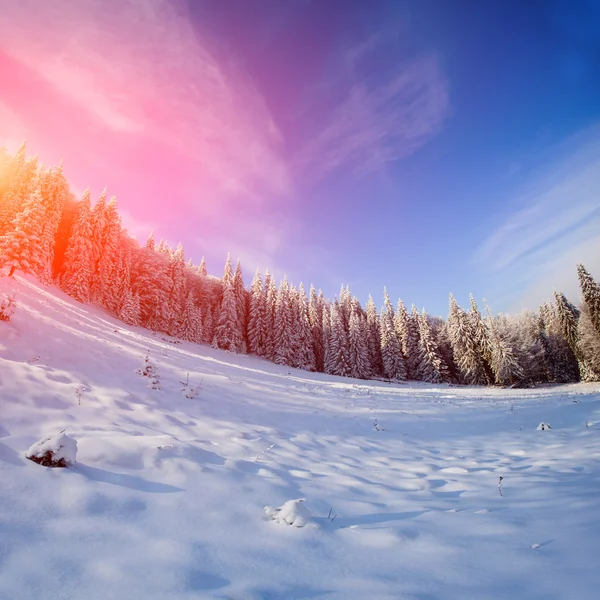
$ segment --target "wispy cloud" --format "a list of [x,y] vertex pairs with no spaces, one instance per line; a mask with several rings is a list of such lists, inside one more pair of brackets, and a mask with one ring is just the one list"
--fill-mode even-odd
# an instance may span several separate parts
[[187,3],[181,0],[149,0],[142,2],[131,0],[58,0],[42,3],[31,0],[3,3],[0,15],[0,47],[32,69],[64,95],[87,110],[104,127],[117,132],[142,135],[169,145],[197,162],[207,188],[235,194],[246,194],[254,199],[261,199],[261,190],[273,194],[286,193],[289,189],[287,170],[279,151],[281,137],[259,93],[246,78],[213,52],[210,41],[193,28],[187,10]]
[[[360,82],[350,73],[344,99],[334,108],[320,132],[307,142],[295,157],[295,167],[304,174],[308,171],[313,178],[319,178],[327,173],[344,167],[351,168],[355,173],[366,174],[394,161],[410,155],[439,133],[449,113],[449,97],[447,83],[434,56],[425,56],[397,65],[379,81],[364,82],[364,77]],[[350,72],[355,62],[368,53],[377,45],[379,37],[372,37],[345,56],[345,68]]]
[[512,275],[513,282],[517,283],[513,300],[517,307],[532,307],[543,299],[549,299],[554,287],[576,297],[578,293],[575,269],[576,262],[584,262],[600,277],[600,127],[594,127],[569,140],[559,150],[560,157],[547,164],[544,171],[527,182],[527,190],[509,203],[516,208],[498,226],[476,252],[475,263],[498,276]]

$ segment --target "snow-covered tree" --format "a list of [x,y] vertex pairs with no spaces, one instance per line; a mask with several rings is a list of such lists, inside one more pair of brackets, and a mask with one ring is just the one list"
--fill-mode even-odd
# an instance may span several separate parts
[[330,306],[330,323],[328,347],[328,360],[325,369],[327,373],[334,375],[347,377],[351,376],[352,371],[350,364],[349,347],[348,340],[344,324],[344,318],[338,300]]
[[381,313],[381,351],[384,377],[401,381],[406,380],[406,368],[401,343],[398,337],[395,327],[394,319],[395,315],[393,307],[387,291],[384,288],[384,306]]
[[310,288],[309,313],[309,321],[311,329],[312,342],[313,346],[313,351],[315,358],[315,369],[319,372],[324,372],[324,352],[323,329],[323,308],[324,300],[322,292],[319,295],[312,284]]
[[470,301],[471,309],[468,315],[471,321],[473,334],[474,332],[476,350],[479,356],[485,377],[485,384],[490,385],[494,382],[494,371],[492,367],[493,358],[492,357],[492,349],[491,334],[489,330],[488,325],[484,320],[477,306],[474,296],[470,294]]
[[580,373],[580,377],[582,381],[596,381],[598,377],[586,357],[580,344],[578,332],[578,321],[580,316],[580,312],[562,293],[555,291],[554,296],[558,316],[562,329],[562,333],[577,360]]
[[308,298],[301,282],[296,296],[295,319],[293,319],[293,326],[294,328],[293,337],[295,341],[295,347],[294,366],[303,370],[312,371],[316,371],[316,362],[314,348],[313,344],[312,329],[309,318]]
[[68,184],[64,176],[61,163],[58,167],[43,172],[40,176],[40,188],[44,209],[43,226],[40,237],[42,264],[38,273],[41,281],[45,284],[50,284],[53,277],[53,267],[57,234],[65,206],[68,198],[69,190]]
[[77,216],[67,248],[60,283],[65,292],[80,302],[87,303],[90,298],[90,289],[92,273],[92,231],[90,201],[90,191],[86,190],[79,204]]
[[250,353],[262,357],[266,356],[268,348],[268,328],[266,309],[266,294],[259,269],[257,269],[250,288],[250,302],[248,332],[248,349]]
[[27,160],[25,154],[26,148],[24,143],[16,154],[7,170],[8,185],[0,199],[0,236],[12,230],[14,219],[23,211],[31,196],[40,185],[39,180],[39,169],[37,156]]
[[238,322],[238,326],[241,338],[241,340],[238,352],[245,353],[247,352],[247,344],[246,339],[248,323],[248,295],[244,285],[241,264],[239,259],[238,259],[233,279],[233,287],[236,299],[236,311]]
[[266,337],[265,356],[268,360],[274,361],[276,344],[275,329],[275,320],[277,299],[278,293],[276,283],[268,268],[265,273],[265,294],[266,300],[265,309],[266,331],[267,333]]
[[366,306],[366,329],[367,343],[369,354],[369,363],[372,376],[377,377],[383,376],[383,370],[381,336],[380,318],[375,304],[370,294]]
[[128,325],[136,326],[140,324],[141,311],[140,310],[140,300],[138,295],[133,293],[131,289],[127,289],[125,293],[119,313],[119,318]]
[[285,275],[280,284],[275,304],[274,327],[274,363],[282,365],[287,365],[291,366],[293,361],[293,343],[292,320],[290,301],[290,293],[288,281]]
[[180,328],[181,337],[185,340],[196,343],[200,343],[204,340],[204,335],[202,323],[202,317],[201,312],[196,303],[192,292],[190,292],[187,297],[185,303],[182,322]]
[[206,277],[207,275],[207,270],[205,258],[203,255],[199,266],[199,271],[200,275]]
[[119,260],[121,233],[121,220],[117,209],[116,198],[113,197],[107,205],[103,206],[101,216],[96,217],[100,220],[95,225],[99,227],[102,221],[103,229],[97,233],[101,236],[101,240],[93,239],[93,261],[95,266],[91,286],[91,301],[105,307],[114,313],[118,308],[117,271]]
[[420,380],[432,383],[440,383],[449,381],[449,375],[447,367],[444,361],[429,323],[428,317],[424,310],[422,314],[416,313],[414,317],[419,328],[419,336],[418,347],[420,357],[418,371],[418,375]]
[[587,308],[587,312],[590,322],[600,336],[600,286],[585,268],[582,263],[577,266],[578,276],[582,293],[583,301]]
[[215,330],[215,342],[218,347],[233,352],[243,352],[245,344],[243,333],[240,326],[240,319],[238,314],[239,302],[239,298],[234,285],[234,277],[230,255],[228,254],[222,279],[222,298],[218,320]]
[[461,377],[465,383],[480,385],[485,385],[488,381],[483,363],[483,359],[479,351],[476,336],[471,319],[458,305],[452,294],[450,294],[450,301],[448,321],[448,331],[452,347],[454,359],[460,371]]
[[42,243],[42,235],[44,224],[44,208],[39,188],[32,193],[24,204],[22,210],[14,219],[10,229],[0,238],[0,268],[9,268],[11,273],[15,270],[19,270],[25,273],[31,273],[40,274],[49,258],[43,252],[47,249]]
[[350,368],[350,375],[355,378],[366,379],[371,376],[371,369],[369,353],[367,330],[366,316],[360,313],[354,304],[351,311],[349,323],[348,344],[348,349]]
[[419,334],[418,311],[413,304],[412,314],[409,314],[402,300],[399,298],[396,312],[394,318],[394,325],[398,339],[399,339],[406,366],[407,378],[411,380],[418,380],[421,378],[419,369],[421,357],[419,342]]

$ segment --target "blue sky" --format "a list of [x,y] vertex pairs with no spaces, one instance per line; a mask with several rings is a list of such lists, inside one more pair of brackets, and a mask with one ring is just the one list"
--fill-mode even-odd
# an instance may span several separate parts
[[[577,299],[575,264],[581,260],[600,278],[600,34],[600,0],[504,2],[348,0],[147,0],[143,12],[133,0],[57,1],[41,9],[30,1],[0,0],[5,10],[0,19],[0,55],[21,87],[21,96],[0,86],[0,124],[11,122],[9,145],[24,136],[48,163],[61,155],[74,185],[116,193],[130,231],[143,239],[150,228],[174,243],[181,240],[194,261],[205,253],[210,271],[219,275],[227,250],[240,257],[247,273],[267,267],[295,282],[314,283],[332,297],[345,282],[363,302],[370,292],[379,304],[384,284],[392,296],[444,315],[450,290],[464,305],[470,292],[487,298],[495,311],[514,311],[550,297],[555,286]],[[21,100],[35,89],[61,118],[79,120],[78,134],[57,136]]]

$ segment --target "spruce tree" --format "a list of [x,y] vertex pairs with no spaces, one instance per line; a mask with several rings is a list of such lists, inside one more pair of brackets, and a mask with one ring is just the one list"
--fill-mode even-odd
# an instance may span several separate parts
[[579,343],[578,326],[578,322],[580,315],[580,311],[561,293],[555,291],[554,294],[556,307],[558,316],[562,329],[562,333],[577,360],[579,369],[580,377],[581,381],[595,381],[598,377],[587,360]]
[[16,154],[8,171],[9,184],[0,198],[0,235],[4,235],[13,229],[13,221],[25,208],[31,197],[40,186],[39,177],[39,169],[37,157],[25,160],[25,145],[23,145]]
[[44,207],[43,229],[40,236],[41,252],[43,260],[39,273],[40,281],[45,284],[50,284],[53,277],[53,267],[57,235],[69,192],[69,188],[63,173],[62,162],[58,167],[43,172],[40,177],[41,194]]
[[238,352],[245,353],[247,352],[247,340],[248,318],[248,295],[244,285],[241,264],[239,259],[238,259],[233,279],[233,286],[236,298],[236,310],[238,321],[238,327],[241,340]]
[[296,330],[295,334],[297,347],[295,361],[297,367],[304,370],[311,371],[316,371],[316,361],[312,333],[312,328],[310,322],[308,300],[303,284],[301,283],[298,290],[297,299],[297,315],[295,324]]
[[415,317],[419,330],[419,351],[420,357],[419,372],[420,380],[432,383],[441,383],[449,381],[449,373],[431,329],[428,317],[424,310],[422,314],[416,313]]
[[92,231],[90,201],[90,194],[89,189],[84,192],[83,197],[79,203],[77,215],[65,254],[63,269],[60,281],[61,286],[66,293],[80,302],[84,303],[89,302],[92,271]]
[[266,356],[268,347],[268,339],[266,305],[266,295],[259,269],[257,269],[251,285],[250,294],[250,302],[248,332],[248,351],[252,354],[262,357]]
[[350,372],[350,376],[361,379],[366,379],[370,377],[371,373],[369,355],[368,340],[366,328],[366,317],[358,312],[355,306],[353,306],[350,314],[348,341]]
[[315,358],[315,369],[319,372],[324,372],[324,354],[323,331],[323,309],[324,299],[321,291],[319,295],[312,284],[310,290],[309,313],[309,321],[311,328],[313,351]]
[[577,266],[578,275],[584,303],[587,306],[589,318],[598,335],[600,335],[600,286],[593,278],[583,265],[582,263]]
[[485,385],[488,381],[483,363],[483,359],[479,351],[476,334],[471,319],[458,305],[452,294],[450,294],[450,303],[448,321],[448,330],[453,352],[454,359],[460,371],[461,377],[465,383],[477,385]]
[[202,256],[201,261],[199,267],[199,271],[201,276],[206,277],[207,275],[207,269],[206,265],[205,258],[206,257]]
[[370,295],[369,296],[366,307],[366,329],[367,343],[369,354],[369,363],[372,376],[379,377],[383,377],[383,366],[381,350],[381,335],[380,320],[375,303]]
[[291,366],[293,361],[293,345],[292,322],[289,287],[286,275],[280,284],[276,299],[274,321],[274,362],[277,364]]
[[130,289],[126,289],[119,313],[119,318],[128,325],[136,326],[140,324],[140,318],[141,314],[140,309],[140,300],[138,295],[133,293]]
[[[121,235],[121,220],[117,209],[116,198],[113,197],[103,210],[103,216],[104,227],[102,232],[101,247],[95,254],[97,261],[91,287],[91,298],[93,302],[104,307],[113,312],[117,310],[119,296],[117,287],[118,277],[117,269],[118,269]],[[94,247],[98,246],[98,241],[94,239]]]
[[338,301],[335,301],[330,308],[330,324],[328,348],[328,363],[326,366],[326,372],[333,375],[347,377],[351,376],[352,371],[350,363],[349,348],[348,340],[344,324],[344,318],[343,311]]
[[234,287],[234,277],[230,255],[228,254],[222,279],[222,298],[217,325],[215,331],[215,342],[219,348],[235,352],[242,352],[244,345],[244,341],[240,327],[240,319],[238,313],[238,296]]
[[265,271],[265,291],[266,303],[265,308],[266,332],[266,337],[265,358],[274,362],[276,345],[275,330],[275,319],[277,299],[278,294],[276,284],[268,269]]
[[14,219],[10,229],[0,239],[0,268],[9,268],[11,273],[17,270],[27,273],[39,274],[43,268],[47,258],[44,254],[44,247],[41,240],[43,228],[44,209],[40,190],[36,189],[30,196],[23,206],[22,210]]
[[395,315],[393,307],[387,291],[384,288],[384,304],[381,315],[381,351],[383,367],[383,375],[388,379],[393,379],[403,381],[406,379],[406,368],[400,340],[399,339],[395,328],[394,319]]
[[490,333],[486,324],[477,306],[474,296],[470,294],[470,299],[471,309],[469,314],[475,339],[477,352],[479,355],[485,376],[485,385],[491,385],[494,380],[494,372],[492,368],[492,345]]

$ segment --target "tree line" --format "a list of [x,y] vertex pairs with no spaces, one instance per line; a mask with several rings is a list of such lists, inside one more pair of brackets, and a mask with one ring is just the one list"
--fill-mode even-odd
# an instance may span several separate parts
[[257,270],[249,289],[245,287],[239,260],[234,268],[229,255],[221,279],[208,275],[204,257],[198,266],[185,259],[182,245],[174,249],[163,241],[156,243],[152,234],[143,246],[122,227],[115,197],[109,199],[104,190],[93,205],[89,190],[78,200],[71,191],[61,165],[45,169],[35,157],[27,159],[25,143],[14,155],[0,149],[0,269],[11,275],[16,271],[34,274],[43,284],[56,284],[75,300],[101,307],[126,323],[237,353],[250,353],[281,365],[360,379],[414,380],[435,383],[514,386],[600,380],[600,286],[581,264],[577,268],[583,299],[578,307],[557,291],[552,302],[516,315],[492,315],[486,304],[482,313],[472,295],[466,310],[450,295],[448,316],[445,320],[399,302],[394,306],[385,288],[380,312],[371,297],[364,307],[345,285],[332,301],[311,285],[309,291],[290,283],[285,276],[278,285],[267,269],[264,276]]

